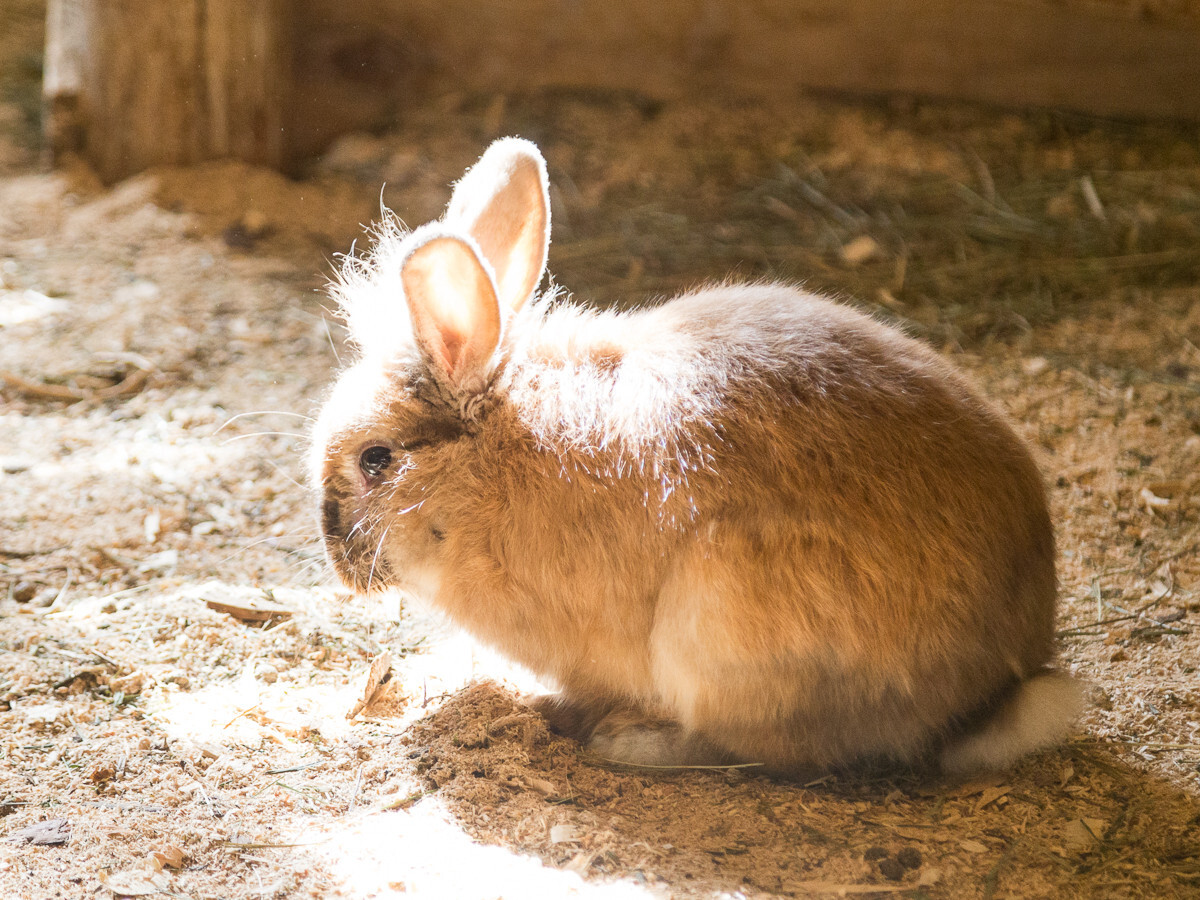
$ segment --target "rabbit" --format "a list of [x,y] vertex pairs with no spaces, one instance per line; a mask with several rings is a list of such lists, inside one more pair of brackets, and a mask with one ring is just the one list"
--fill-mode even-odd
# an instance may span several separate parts
[[497,140],[457,184],[443,218],[409,232],[387,216],[368,254],[348,257],[332,288],[360,356],[338,379],[314,426],[312,467],[327,555],[344,584],[362,593],[395,586],[425,597],[454,622],[560,690],[535,702],[552,724],[607,760],[643,766],[757,764],[784,775],[878,762],[968,772],[1001,767],[1064,738],[1083,703],[1078,681],[1053,667],[1056,584],[1054,536],[1041,476],[1030,452],[1002,417],[931,349],[850,307],[780,283],[725,283],[632,311],[601,311],[572,303],[554,286],[539,294],[550,241],[549,176],[538,147],[517,137]]

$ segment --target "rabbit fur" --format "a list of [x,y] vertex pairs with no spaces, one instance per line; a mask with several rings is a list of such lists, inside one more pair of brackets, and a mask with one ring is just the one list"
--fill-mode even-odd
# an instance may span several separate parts
[[350,258],[334,290],[361,358],[341,375],[315,426],[313,467],[327,552],[339,577],[359,592],[398,586],[425,596],[454,622],[561,689],[537,704],[553,723],[609,759],[645,764],[756,762],[786,774],[869,760],[934,761],[955,772],[1002,766],[1063,736],[1081,704],[1077,683],[1054,668],[1055,547],[1042,481],[1030,453],[1003,418],[947,363],[922,344],[846,306],[782,284],[723,284],[632,312],[601,311],[566,302],[554,288],[538,295],[550,239],[546,165],[534,144],[508,137],[493,144],[458,185],[443,219],[409,233],[388,217],[369,256]]

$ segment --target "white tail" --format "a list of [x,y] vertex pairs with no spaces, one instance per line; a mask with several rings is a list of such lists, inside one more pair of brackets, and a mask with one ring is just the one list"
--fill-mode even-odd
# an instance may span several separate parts
[[941,769],[948,774],[963,774],[1004,768],[1029,752],[1054,745],[1062,739],[1085,708],[1083,684],[1063,672],[1049,671],[1034,676],[1022,683],[989,720],[979,728],[949,744],[942,752]]

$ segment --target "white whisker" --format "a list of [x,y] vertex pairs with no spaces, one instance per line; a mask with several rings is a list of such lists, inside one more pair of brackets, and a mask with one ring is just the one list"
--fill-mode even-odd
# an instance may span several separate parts
[[241,546],[235,551],[219,561],[216,566],[222,566],[236,559],[247,552],[263,544],[294,537],[299,538],[299,546],[292,548],[277,547],[273,548],[289,554],[304,550],[303,542],[307,542],[314,551],[320,549],[322,541],[312,533],[298,532],[286,532],[280,535],[271,535],[253,540]]
[[249,411],[237,414],[231,417],[224,422],[213,432],[214,436],[222,431],[225,427],[242,418],[250,416],[278,415],[283,416],[290,416],[303,419],[307,421],[315,421],[313,417],[296,412],[276,410],[270,410],[266,411]]
[[385,540],[390,530],[390,525],[382,532],[375,551],[372,557],[371,567],[368,575],[367,584],[367,594],[371,594],[371,587],[377,562]]
[[231,437],[222,442],[221,446],[225,446],[235,441],[268,436],[280,436],[303,439],[307,436],[302,433],[275,431],[263,431],[240,435]]
[[328,318],[322,316],[322,321],[324,325],[330,346],[336,361],[339,367],[342,367],[342,362],[332,335]]
[[293,477],[279,465],[270,459],[264,460],[279,474],[296,486],[302,490],[308,490],[307,486]]

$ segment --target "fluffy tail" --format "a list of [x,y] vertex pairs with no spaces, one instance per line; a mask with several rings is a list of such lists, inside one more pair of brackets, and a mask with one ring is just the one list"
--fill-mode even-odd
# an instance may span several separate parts
[[951,741],[943,750],[940,762],[943,771],[950,774],[963,774],[1004,768],[1029,752],[1055,744],[1064,738],[1085,707],[1083,684],[1064,673],[1048,669],[1022,682],[991,716],[976,729]]

